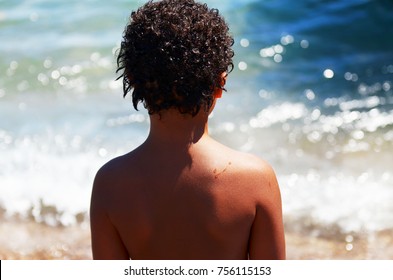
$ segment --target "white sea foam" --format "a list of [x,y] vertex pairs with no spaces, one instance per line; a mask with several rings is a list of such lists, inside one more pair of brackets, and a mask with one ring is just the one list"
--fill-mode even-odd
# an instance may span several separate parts
[[[6,215],[11,216],[18,214],[26,217],[31,216],[37,221],[43,221],[53,225],[57,223],[68,225],[77,222],[79,213],[87,213],[90,202],[90,195],[94,176],[100,166],[111,158],[129,151],[141,142],[146,132],[138,129],[137,125],[147,126],[146,116],[139,114],[124,114],[118,106],[113,112],[111,105],[107,104],[104,97],[98,95],[91,99],[85,99],[83,104],[75,105],[70,109],[64,99],[53,97],[45,99],[29,99],[29,103],[22,115],[12,114],[12,100],[0,105],[0,111],[8,116],[7,122],[0,122],[0,154],[0,208],[6,209]],[[125,127],[133,125],[131,132]],[[31,120],[27,123],[23,120]]]
[[[7,215],[12,215],[18,213],[23,215],[27,215],[31,212],[36,214],[43,207],[55,207],[59,221],[65,225],[71,224],[76,222],[75,217],[78,213],[85,213],[88,209],[92,183],[95,173],[105,160],[104,158],[94,152],[88,152],[72,153],[60,155],[55,153],[45,153],[39,147],[29,144],[24,144],[12,150],[2,152],[2,157],[3,161],[1,165],[3,171],[0,177],[0,200],[1,206],[5,208]],[[36,216],[37,220],[44,218]]]
[[283,123],[289,120],[295,120],[300,119],[307,114],[307,110],[304,104],[300,103],[290,103],[286,102],[280,105],[270,106],[268,108],[264,109],[255,117],[250,120],[250,126],[254,128],[266,128],[278,123]]
[[308,217],[321,229],[333,225],[337,225],[345,232],[365,230],[372,231],[377,230],[381,230],[393,227],[393,221],[392,217],[393,213],[393,187],[392,174],[388,173],[381,177],[375,175],[367,172],[354,176],[345,173],[327,174],[316,170],[312,170],[305,174],[292,174],[279,177],[282,191],[283,207],[284,215],[297,219]]

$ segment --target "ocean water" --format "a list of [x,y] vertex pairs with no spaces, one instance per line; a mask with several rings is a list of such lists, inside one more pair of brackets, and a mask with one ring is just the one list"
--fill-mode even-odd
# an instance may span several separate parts
[[[215,138],[236,149],[256,154],[270,162],[276,171],[282,192],[286,228],[320,234],[327,232],[372,232],[393,227],[393,2],[364,0],[297,1],[281,0],[248,0],[226,1],[205,1],[212,7],[217,7],[226,18],[235,38],[235,68],[228,78],[227,91],[219,102],[210,120],[211,133]],[[148,117],[145,111],[134,111],[129,98],[122,99],[121,82],[115,82],[115,56],[128,15],[145,1],[103,0],[76,1],[22,0],[0,1],[0,206],[5,216],[17,215],[53,225],[69,225],[86,219],[94,174],[109,159],[127,152],[142,143],[148,132]]]

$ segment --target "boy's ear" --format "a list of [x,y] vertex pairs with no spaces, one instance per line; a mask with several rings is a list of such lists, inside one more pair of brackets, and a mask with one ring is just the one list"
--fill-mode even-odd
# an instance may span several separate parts
[[226,83],[226,81],[228,74],[225,72],[223,72],[221,75],[221,84],[222,88]]
[[[226,83],[227,74],[228,73],[224,72],[220,75],[221,79],[221,87],[224,87]],[[217,88],[214,92],[214,97],[216,98],[220,98],[222,97],[223,89],[221,88]]]
[[221,98],[222,97],[222,93],[224,91],[220,88],[216,88],[214,92],[214,98]]

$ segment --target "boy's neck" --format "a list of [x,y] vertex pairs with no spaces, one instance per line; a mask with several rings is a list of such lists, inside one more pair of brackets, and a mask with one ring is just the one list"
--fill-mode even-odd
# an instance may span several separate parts
[[208,135],[208,119],[209,113],[202,110],[195,116],[187,115],[182,114],[176,110],[168,110],[159,114],[150,115],[150,132],[146,142],[146,144],[170,147],[173,146],[179,148],[189,147],[198,142],[203,137]]

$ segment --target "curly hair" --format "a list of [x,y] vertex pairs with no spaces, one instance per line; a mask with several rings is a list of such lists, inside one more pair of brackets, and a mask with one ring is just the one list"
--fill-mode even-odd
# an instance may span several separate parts
[[178,109],[180,113],[195,116],[202,108],[207,112],[212,105],[214,98],[214,90],[218,88],[224,89],[221,76],[224,72],[228,73],[233,70],[233,39],[229,33],[229,28],[217,9],[209,9],[207,5],[198,3],[193,0],[165,0],[157,2],[150,1],[136,11],[131,13],[130,20],[124,31],[123,38],[117,60],[117,73],[121,73],[118,79],[123,78],[123,86],[124,98],[132,89],[132,99],[133,105],[136,110],[140,101],[151,115],[165,110],[173,108]]

